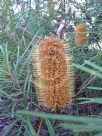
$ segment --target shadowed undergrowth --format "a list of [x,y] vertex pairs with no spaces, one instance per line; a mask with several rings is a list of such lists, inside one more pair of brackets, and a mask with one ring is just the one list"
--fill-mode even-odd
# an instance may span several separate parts
[[[13,3],[9,0],[1,0],[2,15],[0,18],[0,31],[0,136],[35,136],[39,135],[44,136],[78,136],[98,136],[102,135],[102,121],[101,117],[102,107],[102,54],[102,49],[98,50],[95,48],[88,49],[93,43],[89,43],[86,45],[79,48],[76,45],[73,37],[70,37],[70,32],[65,31],[67,38],[71,46],[71,52],[73,56],[72,64],[75,70],[76,84],[75,95],[73,103],[69,108],[62,109],[60,113],[55,113],[38,104],[35,92],[34,79],[32,75],[31,55],[38,43],[40,39],[46,35],[55,35],[57,28],[57,24],[52,23],[55,18],[56,13],[54,17],[46,16],[45,13],[43,17],[40,12],[33,12],[34,10],[28,6],[28,10],[26,10],[26,7],[16,14],[11,10]],[[97,38],[101,37],[101,24],[100,22],[98,31],[95,30],[92,34],[99,34]],[[82,12],[86,9],[80,5],[79,5]],[[91,16],[94,14],[93,8],[91,12],[90,11]],[[60,13],[63,18],[63,14],[58,11],[58,16]],[[77,18],[73,18],[72,21],[74,22]],[[43,11],[42,9],[38,8],[38,11]],[[64,15],[67,21],[67,16],[65,13]],[[94,44],[98,45],[98,41]],[[46,10],[43,12],[46,13]],[[90,28],[89,31],[91,33]]]

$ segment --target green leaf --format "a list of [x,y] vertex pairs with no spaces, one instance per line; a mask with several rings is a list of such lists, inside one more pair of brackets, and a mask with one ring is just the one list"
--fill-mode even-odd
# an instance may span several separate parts
[[6,98],[11,99],[13,101],[14,100],[9,94],[2,90],[0,90],[0,96],[2,96]]
[[75,132],[95,132],[102,131],[102,126],[101,125],[89,124],[90,125],[84,124],[80,124],[66,123],[61,123],[61,127],[65,129],[73,130]]
[[83,116],[78,117],[78,116],[65,115],[61,115],[46,113],[38,112],[34,113],[36,112],[32,112],[24,110],[20,110],[16,112],[17,114],[28,115],[28,116],[32,116],[44,119],[49,119],[53,120],[66,121],[78,122],[81,123],[79,122],[84,123],[92,122],[95,123],[102,123],[102,119],[97,117],[93,117]]
[[102,67],[99,66],[89,61],[85,60],[84,62],[97,70],[101,72],[102,72]]
[[80,103],[80,104],[91,103],[93,103],[102,104],[102,98],[78,98],[78,100],[82,100],[85,101]]
[[18,132],[17,136],[21,136],[21,133],[23,125],[23,119],[20,126],[20,127],[18,131]]
[[98,87],[90,87],[92,86],[86,88],[94,90],[98,90],[102,91],[102,88]]
[[55,136],[54,130],[52,125],[49,119],[45,119],[46,124],[48,128],[50,136]]
[[6,129],[5,131],[4,129],[4,132],[2,136],[9,136],[9,133],[12,128],[13,128],[16,123],[18,119],[13,122],[11,123],[13,124],[9,124],[9,125]]
[[102,79],[102,74],[101,74],[98,72],[94,70],[90,69],[78,64],[74,64],[73,62],[73,66],[74,66],[79,69],[86,72],[99,78]]
[[37,136],[37,134],[34,128],[33,128],[29,117],[27,115],[27,122],[31,135],[32,136]]

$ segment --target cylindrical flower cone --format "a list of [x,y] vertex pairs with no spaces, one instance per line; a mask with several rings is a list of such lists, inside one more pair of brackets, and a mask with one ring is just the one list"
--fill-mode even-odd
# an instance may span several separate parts
[[88,40],[87,35],[87,29],[85,25],[81,24],[80,24],[76,26],[75,27],[75,39],[76,43],[79,47],[84,44],[87,44]]
[[[69,106],[72,104],[72,99],[74,96],[74,90],[75,86],[74,79],[74,72],[72,67],[71,66],[71,58],[72,58],[70,54],[66,54],[65,51],[64,46],[58,38],[50,37],[45,37],[39,44],[34,52],[33,51],[32,58],[33,74],[35,78],[34,85],[35,83],[37,98],[38,96],[38,101],[42,103],[47,108],[55,110],[55,111],[60,110]],[[69,49],[69,46],[68,47]]]

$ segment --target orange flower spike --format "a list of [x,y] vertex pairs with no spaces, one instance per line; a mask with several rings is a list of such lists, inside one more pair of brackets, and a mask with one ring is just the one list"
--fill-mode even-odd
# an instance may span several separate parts
[[48,8],[54,9],[55,5],[56,4],[52,1],[48,1]]
[[50,37],[45,37],[40,43],[36,49],[36,50],[32,55],[33,69],[36,65],[36,68],[33,73],[35,77],[35,81],[36,91],[38,99],[38,101],[42,102],[42,104],[48,108],[55,110],[55,111],[60,110],[68,106],[72,103],[72,99],[74,96],[74,85],[75,87],[74,80],[74,72],[72,68],[70,63],[71,57],[70,55],[66,55],[63,44],[61,42],[58,38]]
[[78,24],[75,28],[75,39],[76,43],[79,47],[83,44],[87,44],[87,39],[88,41],[87,34],[87,30],[86,26],[82,24]]

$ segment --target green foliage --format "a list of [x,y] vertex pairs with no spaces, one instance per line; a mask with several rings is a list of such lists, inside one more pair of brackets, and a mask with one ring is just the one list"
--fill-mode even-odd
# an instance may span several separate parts
[[[0,68],[0,131],[0,135],[5,136],[13,135],[18,136],[35,136],[44,134],[52,136],[64,134],[69,136],[71,135],[76,136],[81,135],[90,136],[97,135],[102,135],[101,124],[102,126],[101,112],[102,106],[102,47],[98,48],[91,48],[96,41],[96,46],[99,46],[99,43],[102,39],[102,15],[101,17],[102,9],[102,4],[101,0],[86,0],[83,4],[79,3],[75,0],[71,0],[62,2],[62,1],[57,2],[58,9],[51,10],[46,6],[48,6],[46,1],[43,1],[42,6],[40,1],[35,1],[35,7],[36,8],[32,7],[31,1],[27,0],[26,1],[20,0],[1,0],[0,3]],[[46,35],[55,35],[60,23],[64,17],[65,21],[65,29],[64,33],[71,46],[71,52],[73,56],[73,65],[75,69],[76,75],[76,94],[71,108],[66,109],[59,114],[49,113],[46,112],[52,112],[45,109],[45,110],[38,105],[36,99],[35,89],[33,83],[34,77],[32,77],[31,58],[32,53],[37,45],[40,39]],[[74,26],[74,24],[79,22],[87,24],[89,37],[89,43],[86,45],[79,48],[76,45],[73,31],[68,29],[70,25]],[[78,9],[80,10],[80,14],[78,17],[76,14]],[[73,4],[74,8],[71,8]],[[37,112],[39,108],[40,112]],[[61,37],[64,39],[64,36]],[[34,102],[34,105],[31,103]]]

